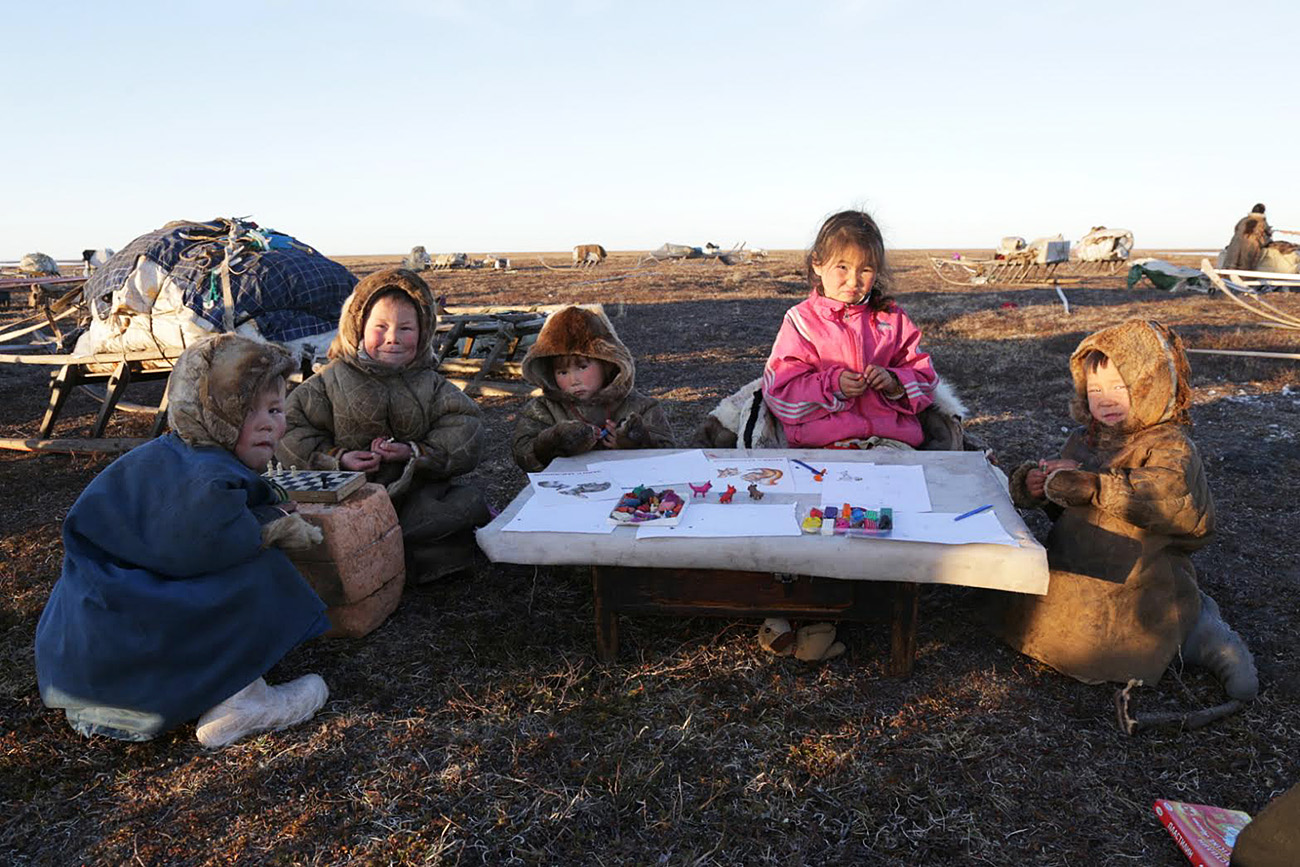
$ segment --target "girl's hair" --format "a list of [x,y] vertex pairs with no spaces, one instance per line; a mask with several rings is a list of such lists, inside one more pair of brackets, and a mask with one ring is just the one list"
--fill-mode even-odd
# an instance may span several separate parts
[[824,264],[837,252],[849,244],[863,250],[875,271],[874,282],[865,304],[873,311],[891,310],[895,301],[890,294],[893,290],[893,276],[887,265],[882,234],[874,219],[864,211],[846,210],[833,215],[824,222],[806,258],[806,270],[810,287],[821,294],[822,288],[821,280],[814,271],[814,263]]

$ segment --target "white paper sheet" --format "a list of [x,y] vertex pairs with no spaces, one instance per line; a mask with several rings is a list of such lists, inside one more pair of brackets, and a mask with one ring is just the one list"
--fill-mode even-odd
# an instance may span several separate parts
[[742,459],[710,458],[711,472],[709,478],[715,491],[723,489],[729,484],[733,485],[740,491],[746,491],[750,483],[756,484],[762,493],[787,493],[792,494],[796,492],[790,462],[784,458],[758,459]]
[[926,512],[932,510],[923,467],[918,465],[866,464],[855,463],[832,465],[825,476],[821,492],[823,506],[839,506],[846,502],[856,506],[872,507],[887,506],[897,511]]
[[586,471],[529,473],[534,498],[542,498],[547,501],[576,499],[595,500],[618,500],[623,489],[606,472]]
[[696,503],[684,511],[681,523],[674,527],[640,526],[637,531],[637,540],[650,538],[719,537],[760,537],[797,536],[801,534],[796,519],[796,505],[792,503],[766,505],[760,504],[712,504]]
[[921,512],[900,512],[896,510],[894,514],[894,528],[889,538],[906,541],[919,541],[947,544],[987,543],[1017,546],[1018,542],[1005,531],[992,509],[959,521],[953,520],[959,513]]
[[652,457],[612,461],[592,460],[588,462],[587,470],[607,473],[621,487],[629,489],[639,485],[655,486],[691,482],[701,483],[710,477],[712,467],[701,450],[693,450]]
[[613,504],[607,500],[589,500],[570,497],[558,497],[554,499],[532,496],[522,507],[512,520],[502,528],[502,532],[556,532],[601,534],[611,532],[616,528],[607,520]]

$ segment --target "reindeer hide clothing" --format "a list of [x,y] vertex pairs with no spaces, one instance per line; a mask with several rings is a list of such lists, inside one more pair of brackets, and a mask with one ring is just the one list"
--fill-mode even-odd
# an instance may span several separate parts
[[[288,430],[276,453],[283,464],[316,469],[338,469],[340,456],[347,451],[367,451],[376,436],[411,444],[418,450],[409,467],[387,462],[370,474],[371,480],[389,486],[406,546],[409,579],[418,582],[468,565],[474,548],[472,530],[490,518],[480,490],[451,480],[477,467],[484,427],[478,405],[436,371],[433,351],[436,316],[433,296],[418,275],[402,269],[387,269],[365,277],[344,304],[337,338],[330,350],[332,362],[289,394],[287,413]],[[415,306],[420,332],[414,360],[401,367],[388,366],[365,356],[363,342],[364,323],[373,302],[381,293],[398,290]]]
[[[550,316],[521,364],[524,379],[541,388],[544,394],[529,401],[521,410],[514,434],[512,449],[517,464],[527,472],[541,471],[557,456],[576,454],[591,448],[672,448],[675,444],[669,422],[658,401],[635,390],[635,361],[603,313],[579,307],[568,307]],[[558,388],[553,371],[554,359],[571,355],[585,356],[603,362],[608,372],[604,386],[589,398],[579,403]],[[588,437],[579,441],[564,436],[568,422],[579,422],[599,427],[609,420],[621,426],[634,418],[640,421],[640,435],[631,440],[607,436],[598,438],[593,446]]]
[[1240,219],[1234,227],[1233,235],[1223,254],[1223,269],[1256,270],[1263,251],[1272,241],[1272,231],[1263,213],[1251,213]]
[[170,387],[172,416],[178,431],[147,443],[118,458],[90,482],[70,510],[63,525],[64,564],[36,629],[35,651],[38,685],[45,705],[65,709],[70,722],[82,734],[104,734],[126,740],[146,740],[198,716],[262,676],[294,646],[328,629],[325,606],[279,548],[263,548],[263,525],[282,517],[272,486],[219,443],[239,434],[241,406],[249,405],[288,356],[277,348],[248,338],[225,335],[191,346],[177,363]]
[[[1080,469],[1054,471],[1045,482],[1046,499],[1036,500],[1025,486],[1030,463],[1014,472],[1010,490],[1016,505],[1044,507],[1055,520],[1047,542],[1051,577],[1046,596],[1015,595],[1001,623],[1004,637],[1016,649],[1084,682],[1142,680],[1149,684],[1157,682],[1198,620],[1201,602],[1190,554],[1207,543],[1214,530],[1214,507],[1199,453],[1186,431],[1188,396],[1186,358],[1177,336],[1157,323],[1134,320],[1087,337],[1070,358],[1076,392],[1071,413],[1087,423],[1068,437],[1061,457],[1079,462]],[[1127,384],[1131,403],[1128,419],[1118,427],[1106,428],[1088,416],[1084,358],[1091,349],[1102,350]]]

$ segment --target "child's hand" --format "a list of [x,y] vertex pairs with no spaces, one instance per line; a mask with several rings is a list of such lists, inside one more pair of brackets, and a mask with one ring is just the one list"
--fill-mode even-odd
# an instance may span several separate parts
[[896,393],[902,390],[900,381],[897,376],[885,368],[877,365],[868,365],[862,375],[867,387],[885,393]]
[[847,369],[841,372],[838,385],[840,393],[849,398],[854,398],[866,392],[869,386],[864,375]]
[[578,420],[568,420],[558,423],[555,427],[559,443],[560,453],[564,455],[572,455],[584,453],[594,448],[599,437],[597,432],[599,429],[592,425]]
[[412,450],[408,444],[394,441],[390,438],[377,436],[371,445],[371,452],[377,455],[381,462],[405,462],[411,458]]
[[340,463],[343,468],[353,471],[369,472],[378,468],[380,464],[380,456],[371,451],[356,450],[344,452],[340,457]]
[[1040,469],[1037,468],[1029,470],[1025,477],[1026,488],[1031,496],[1037,499],[1041,499],[1045,498],[1045,483],[1047,474]]
[[1052,460],[1040,460],[1037,468],[1030,470],[1025,477],[1026,487],[1030,494],[1037,499],[1045,498],[1045,483],[1048,475],[1057,470],[1071,470],[1078,469],[1079,465],[1076,461],[1064,459],[1056,459]]
[[[618,448],[639,448],[644,444],[648,437],[644,422],[638,413],[633,412],[626,417],[617,427],[614,431],[614,445]],[[607,426],[611,423],[607,422]]]

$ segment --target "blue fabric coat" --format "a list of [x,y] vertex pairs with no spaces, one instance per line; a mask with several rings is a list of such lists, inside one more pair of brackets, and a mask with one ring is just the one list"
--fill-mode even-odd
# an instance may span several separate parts
[[125,454],[90,482],[63,522],[64,567],[37,626],[35,652],[39,688],[45,705],[67,709],[70,721],[83,733],[102,733],[142,741],[193,719],[263,675],[293,647],[328,628],[323,603],[279,548],[261,548],[261,523],[279,515],[271,487],[230,452],[217,447],[192,447],[171,433]]

